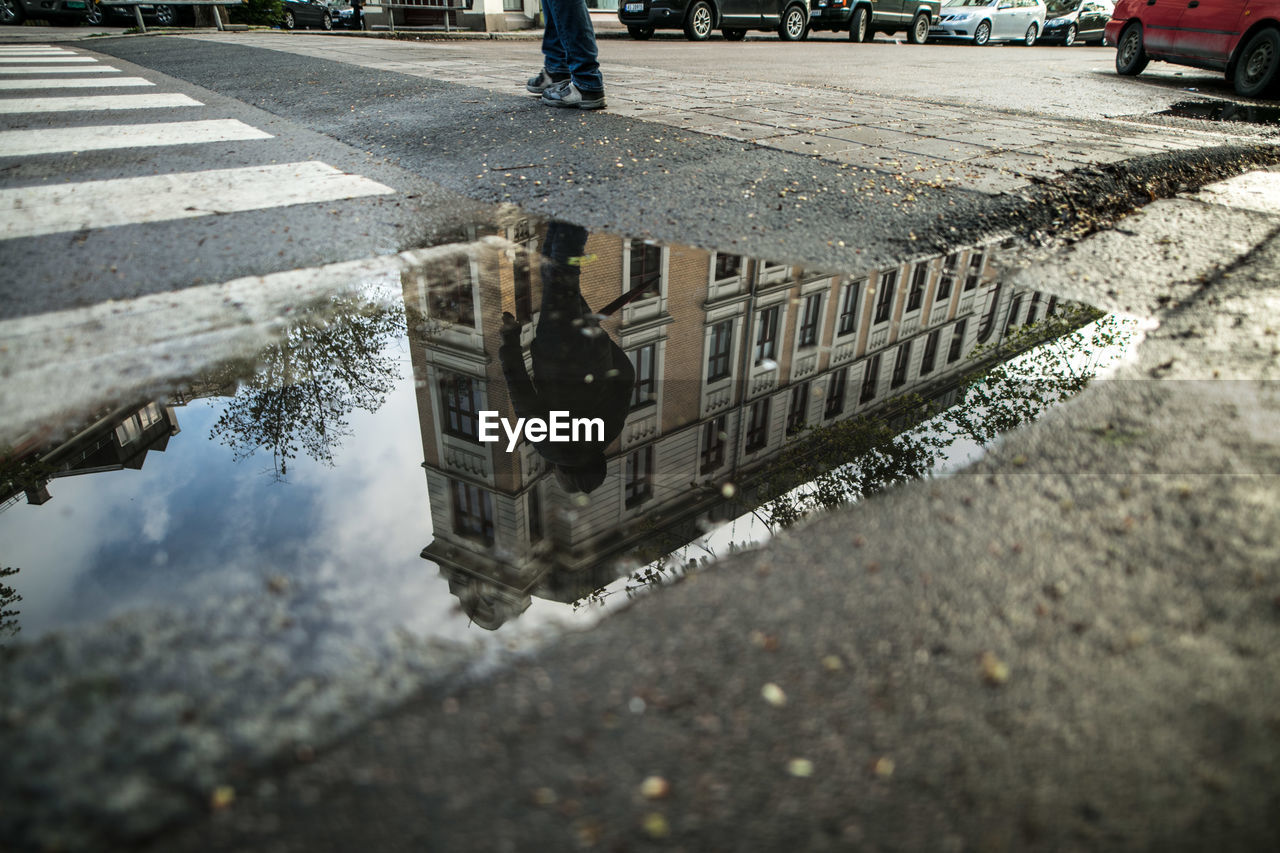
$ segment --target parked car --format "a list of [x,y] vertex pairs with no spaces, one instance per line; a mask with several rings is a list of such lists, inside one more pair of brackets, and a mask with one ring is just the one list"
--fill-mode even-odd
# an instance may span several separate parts
[[904,31],[910,44],[923,44],[927,39],[932,25],[939,20],[942,0],[811,0],[810,29],[816,31],[847,31],[851,41],[864,42],[872,40],[877,32],[889,34]]
[[1118,73],[1127,76],[1138,75],[1152,59],[1224,72],[1238,94],[1249,98],[1280,92],[1280,0],[1119,0],[1106,27],[1107,42],[1117,45],[1115,65]]
[[1079,41],[1089,44],[1103,44],[1104,31],[1114,6],[1113,0],[1048,0],[1046,7],[1047,18],[1038,43],[1050,43],[1070,46]]
[[[164,4],[141,4],[139,8],[145,23],[164,27],[193,25],[195,19],[193,7]],[[85,21],[92,26],[108,25],[130,27],[137,23],[132,6],[106,6],[89,0]]]
[[930,39],[964,39],[978,45],[984,45],[992,41],[1019,42],[1032,46],[1043,29],[1046,12],[1043,0],[947,0],[943,7],[939,22],[930,29]]
[[328,4],[317,0],[283,0],[283,11],[281,21],[282,28],[288,30],[300,28],[320,27],[326,30],[333,30],[335,17]]
[[623,0],[618,10],[619,21],[626,26],[632,38],[643,40],[650,38],[656,29],[682,29],[689,40],[699,41],[707,39],[715,28],[720,28],[726,40],[737,41],[744,39],[748,30],[776,31],[782,40],[799,40],[807,37],[809,30],[808,0]]
[[0,24],[9,25],[19,25],[28,19],[44,19],[55,25],[70,26],[77,26],[86,16],[89,0],[0,0]]

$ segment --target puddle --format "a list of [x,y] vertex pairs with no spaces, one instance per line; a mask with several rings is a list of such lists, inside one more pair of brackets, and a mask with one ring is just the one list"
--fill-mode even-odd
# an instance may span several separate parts
[[1190,100],[1176,103],[1166,110],[1156,114],[1221,122],[1234,122],[1267,125],[1280,125],[1280,107],[1258,106],[1215,100]]
[[[405,271],[394,294],[342,295],[295,321],[280,341],[246,364],[222,365],[184,383],[179,394],[106,407],[54,441],[17,447],[5,471],[0,537],[5,556],[4,633],[11,644],[150,607],[200,610],[219,600],[287,596],[294,608],[327,613],[329,631],[403,630],[432,641],[486,643],[490,631],[510,647],[551,626],[586,624],[639,589],[680,575],[690,566],[757,542],[804,516],[914,477],[937,475],[971,458],[1004,431],[1077,390],[1127,335],[1115,318],[999,283],[997,249],[979,246],[890,268],[834,274],[767,260],[595,234],[564,223],[520,219],[440,261]],[[554,410],[599,422],[598,431],[567,442],[510,441],[497,425],[491,442],[482,441],[482,419],[544,417]]]

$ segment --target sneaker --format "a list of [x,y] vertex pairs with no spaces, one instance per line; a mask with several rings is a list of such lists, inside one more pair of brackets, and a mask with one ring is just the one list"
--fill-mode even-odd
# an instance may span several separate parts
[[569,82],[570,78],[568,74],[556,74],[554,75],[542,68],[536,76],[528,79],[526,85],[526,89],[531,93],[540,95],[552,87]]
[[570,82],[566,87],[544,90],[541,100],[545,104],[560,107],[588,110],[603,109],[606,105],[604,91],[587,91],[579,90],[575,83]]

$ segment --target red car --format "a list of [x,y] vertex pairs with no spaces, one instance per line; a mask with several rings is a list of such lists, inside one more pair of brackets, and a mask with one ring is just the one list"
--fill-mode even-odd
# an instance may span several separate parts
[[1139,74],[1152,59],[1225,72],[1238,94],[1249,97],[1277,94],[1280,80],[1280,0],[1119,0],[1105,29],[1108,43],[1117,45],[1116,69],[1119,74],[1129,76]]

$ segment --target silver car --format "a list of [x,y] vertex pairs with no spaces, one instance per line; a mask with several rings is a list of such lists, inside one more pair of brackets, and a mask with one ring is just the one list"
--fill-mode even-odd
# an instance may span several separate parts
[[1043,30],[1046,13],[1045,0],[948,0],[944,4],[938,21],[930,27],[929,40],[956,39],[969,41],[981,46],[991,42],[1020,42],[1031,46]]

